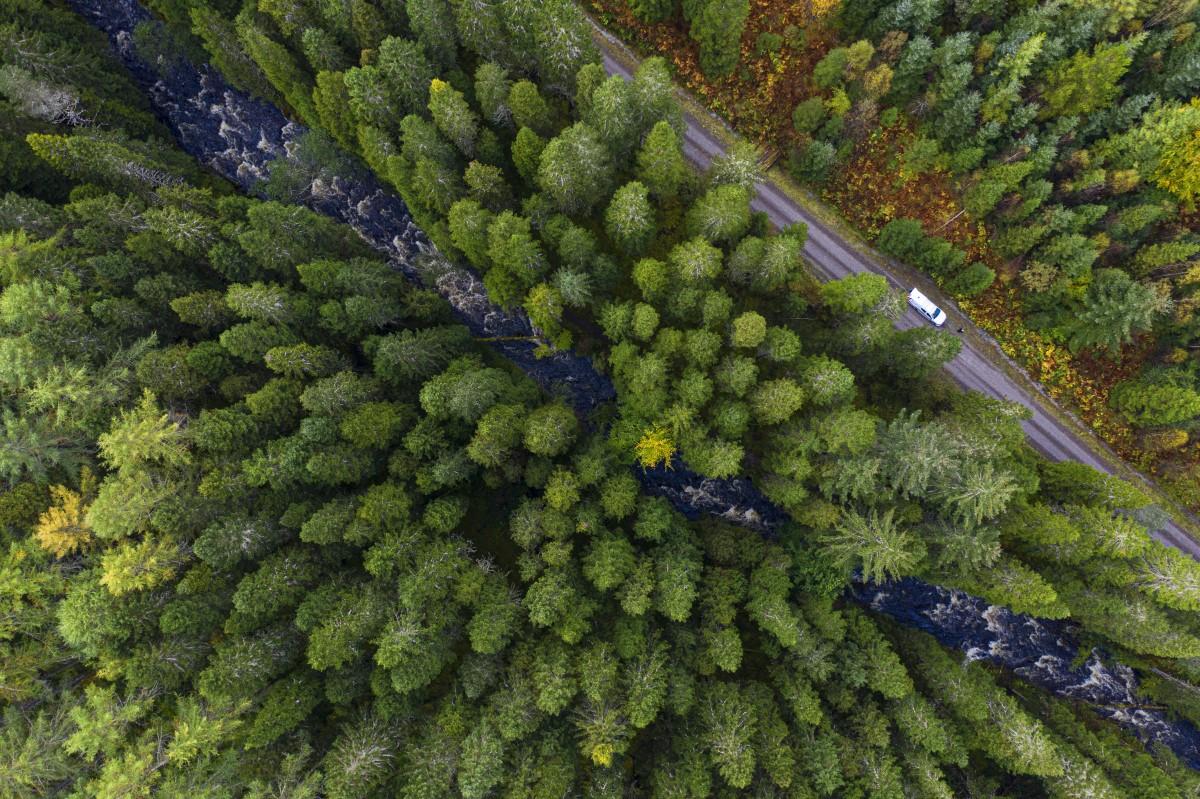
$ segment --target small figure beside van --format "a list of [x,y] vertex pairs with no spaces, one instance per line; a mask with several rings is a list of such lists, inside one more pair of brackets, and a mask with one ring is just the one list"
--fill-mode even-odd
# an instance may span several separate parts
[[936,326],[940,327],[945,323],[947,316],[945,312],[937,306],[917,289],[913,288],[908,295],[908,304],[919,312],[924,317]]

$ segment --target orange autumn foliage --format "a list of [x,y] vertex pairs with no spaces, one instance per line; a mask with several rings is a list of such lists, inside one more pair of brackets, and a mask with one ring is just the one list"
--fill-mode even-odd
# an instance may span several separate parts
[[[644,52],[661,55],[672,63],[681,81],[715,111],[726,117],[738,130],[751,139],[790,145],[797,140],[791,126],[792,108],[819,92],[809,76],[817,62],[837,44],[835,33],[828,27],[828,18],[840,0],[819,0],[790,4],[773,3],[768,0],[751,0],[749,17],[741,40],[742,66],[730,77],[709,83],[700,70],[697,44],[688,36],[688,24],[680,17],[657,24],[644,23],[635,18],[624,0],[590,0],[589,7],[605,25],[621,33],[624,39],[635,44]],[[770,32],[782,36],[790,24],[806,30],[808,44],[798,52],[785,45],[777,54],[755,55],[755,42],[759,32]]]
[[810,12],[814,18],[823,18],[827,17],[840,6],[840,0],[814,0],[809,4],[810,8]]
[[984,243],[976,222],[967,214],[963,213],[950,174],[936,170],[906,180],[899,175],[899,155],[913,138],[912,132],[900,122],[886,128],[879,128],[855,146],[848,161],[838,165],[823,193],[823,198],[838,209],[852,225],[874,238],[885,224],[896,217],[920,220],[926,232],[946,239],[967,252],[972,259],[982,260],[985,252]]
[[[873,238],[890,219],[903,218],[919,219],[927,235],[941,236],[968,254],[968,261],[984,262],[999,276],[991,289],[959,304],[974,323],[997,339],[1005,353],[1028,372],[1053,397],[1062,401],[1126,460],[1165,479],[1171,492],[1194,509],[1200,509],[1200,489],[1192,485],[1200,459],[1200,442],[1190,442],[1181,450],[1156,457],[1138,447],[1132,428],[1107,407],[1108,395],[1117,382],[1133,377],[1151,354],[1152,343],[1146,336],[1123,348],[1117,357],[1089,352],[1072,353],[1067,347],[1023,326],[1019,292],[1011,282],[1019,271],[1020,261],[1005,262],[989,250],[987,226],[962,211],[959,185],[951,174],[935,170],[905,180],[901,166],[901,155],[913,139],[915,125],[901,114],[887,127],[877,126],[855,143],[848,157],[837,165],[822,190],[822,199],[834,206],[852,226]],[[729,78],[709,82],[700,71],[697,47],[681,17],[659,24],[644,24],[632,16],[625,0],[589,0],[599,19],[646,55],[659,54],[670,60],[683,84],[750,141],[773,145],[784,155],[802,141],[791,125],[792,110],[801,102],[822,94],[811,78],[813,67],[839,43],[830,19],[841,0],[812,0],[789,4],[753,0],[741,44],[741,67]],[[805,29],[808,44],[799,52],[786,45],[777,53],[755,54],[755,42],[761,31],[782,35],[790,24]],[[1190,225],[1200,220],[1200,209],[1183,208],[1183,224]]]

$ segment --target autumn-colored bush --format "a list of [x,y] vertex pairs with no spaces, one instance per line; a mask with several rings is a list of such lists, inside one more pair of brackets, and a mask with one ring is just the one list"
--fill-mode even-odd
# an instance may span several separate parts
[[[967,263],[981,263],[996,273],[998,279],[982,293],[958,303],[976,325],[996,338],[1004,351],[1054,398],[1062,401],[1127,461],[1163,475],[1174,496],[1200,509],[1200,492],[1178,488],[1195,479],[1197,467],[1180,466],[1184,460],[1200,461],[1200,451],[1194,443],[1179,448],[1142,446],[1131,427],[1108,407],[1109,393],[1118,382],[1134,377],[1152,353],[1152,343],[1146,336],[1123,348],[1117,357],[1085,351],[1074,353],[1053,338],[1023,327],[1019,293],[1014,283],[1020,262],[1001,258],[988,247],[988,228],[963,208],[960,187],[948,172],[935,167],[914,174],[905,168],[905,153],[915,140],[912,122],[893,112],[860,136],[827,177],[820,194],[855,228],[872,238],[892,219],[907,218],[920,221],[926,235],[941,237],[967,253]],[[792,122],[796,106],[820,95],[811,72],[828,52],[842,44],[828,22],[838,0],[820,0],[783,5],[754,0],[742,40],[742,65],[731,77],[709,82],[701,73],[696,45],[689,37],[687,23],[680,17],[653,25],[635,19],[624,0],[590,0],[590,8],[607,25],[645,52],[667,56],[681,79],[709,108],[725,117],[743,136],[786,153],[812,140]],[[1200,226],[1200,211],[1185,209],[1178,224]],[[1171,453],[1170,463],[1162,462],[1158,453]],[[775,35],[782,39],[782,47],[774,49]]]

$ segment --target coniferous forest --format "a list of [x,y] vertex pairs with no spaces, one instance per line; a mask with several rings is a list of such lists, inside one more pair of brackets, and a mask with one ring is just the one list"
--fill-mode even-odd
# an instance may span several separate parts
[[[1125,719],[1151,711],[1200,742],[1200,563],[1153,538],[1167,516],[1139,487],[1074,462],[1048,462],[1025,441],[1022,406],[959,391],[940,370],[963,346],[953,332],[894,328],[905,299],[876,273],[820,284],[801,258],[805,226],[777,229],[749,204],[760,175],[758,152],[743,143],[702,171],[684,157],[683,122],[667,60],[648,58],[630,79],[606,76],[584,11],[564,0],[158,0],[125,41],[161,78],[208,63],[239,91],[282,109],[305,130],[246,192],[187,154],[101,32],[59,1],[0,1],[0,797],[282,799],[651,797],[1169,799],[1200,796],[1199,754],[1140,740]],[[1105,709],[1036,686],[978,653],[968,656],[856,599],[850,587],[916,578],[1037,618],[1136,680],[1140,705]],[[355,173],[370,173],[401,197],[428,241],[400,265],[311,202]],[[444,275],[464,266],[478,274],[497,313],[529,317],[533,334],[496,340],[467,325]],[[547,364],[574,352],[613,384],[615,400],[589,402],[505,356],[516,337]],[[769,513],[698,513],[687,498],[720,485],[753,485],[770,504]],[[689,490],[661,492],[661,479],[694,473]]]
[[1191,0],[1025,2],[1021,0],[807,0],[791,3],[751,3],[745,0],[591,0],[588,6],[646,51],[664,53],[706,104],[730,118],[739,130],[778,149],[780,168],[831,203],[852,227],[887,253],[932,277],[1037,380],[1069,405],[1127,460],[1153,472],[1178,501],[1200,510],[1200,385],[1197,381],[1200,164],[1200,7]]

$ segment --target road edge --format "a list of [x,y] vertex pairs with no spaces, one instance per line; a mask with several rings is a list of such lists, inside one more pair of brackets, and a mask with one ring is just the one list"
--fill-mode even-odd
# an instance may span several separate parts
[[[770,183],[807,213],[818,220],[845,245],[871,261],[879,270],[900,283],[919,286],[972,324],[963,333],[981,346],[977,349],[992,363],[1021,385],[1027,387],[1030,398],[1067,429],[1076,431],[1083,444],[1109,467],[1114,476],[1122,477],[1144,489],[1154,501],[1178,523],[1183,531],[1195,542],[1200,543],[1200,519],[1166,492],[1148,475],[1124,460],[1077,415],[1048,394],[1044,386],[1032,378],[1025,369],[1006,353],[995,338],[975,325],[967,314],[926,275],[910,265],[896,261],[881,254],[831,206],[821,201],[776,165],[765,172],[763,180]],[[743,139],[726,120],[706,107],[685,87],[675,82],[676,96],[685,113],[702,123],[708,131],[727,145]],[[593,13],[581,5],[581,9],[593,27],[593,40],[608,56],[635,70],[643,59],[627,44],[595,18]],[[957,382],[948,372],[944,375],[957,386]]]

